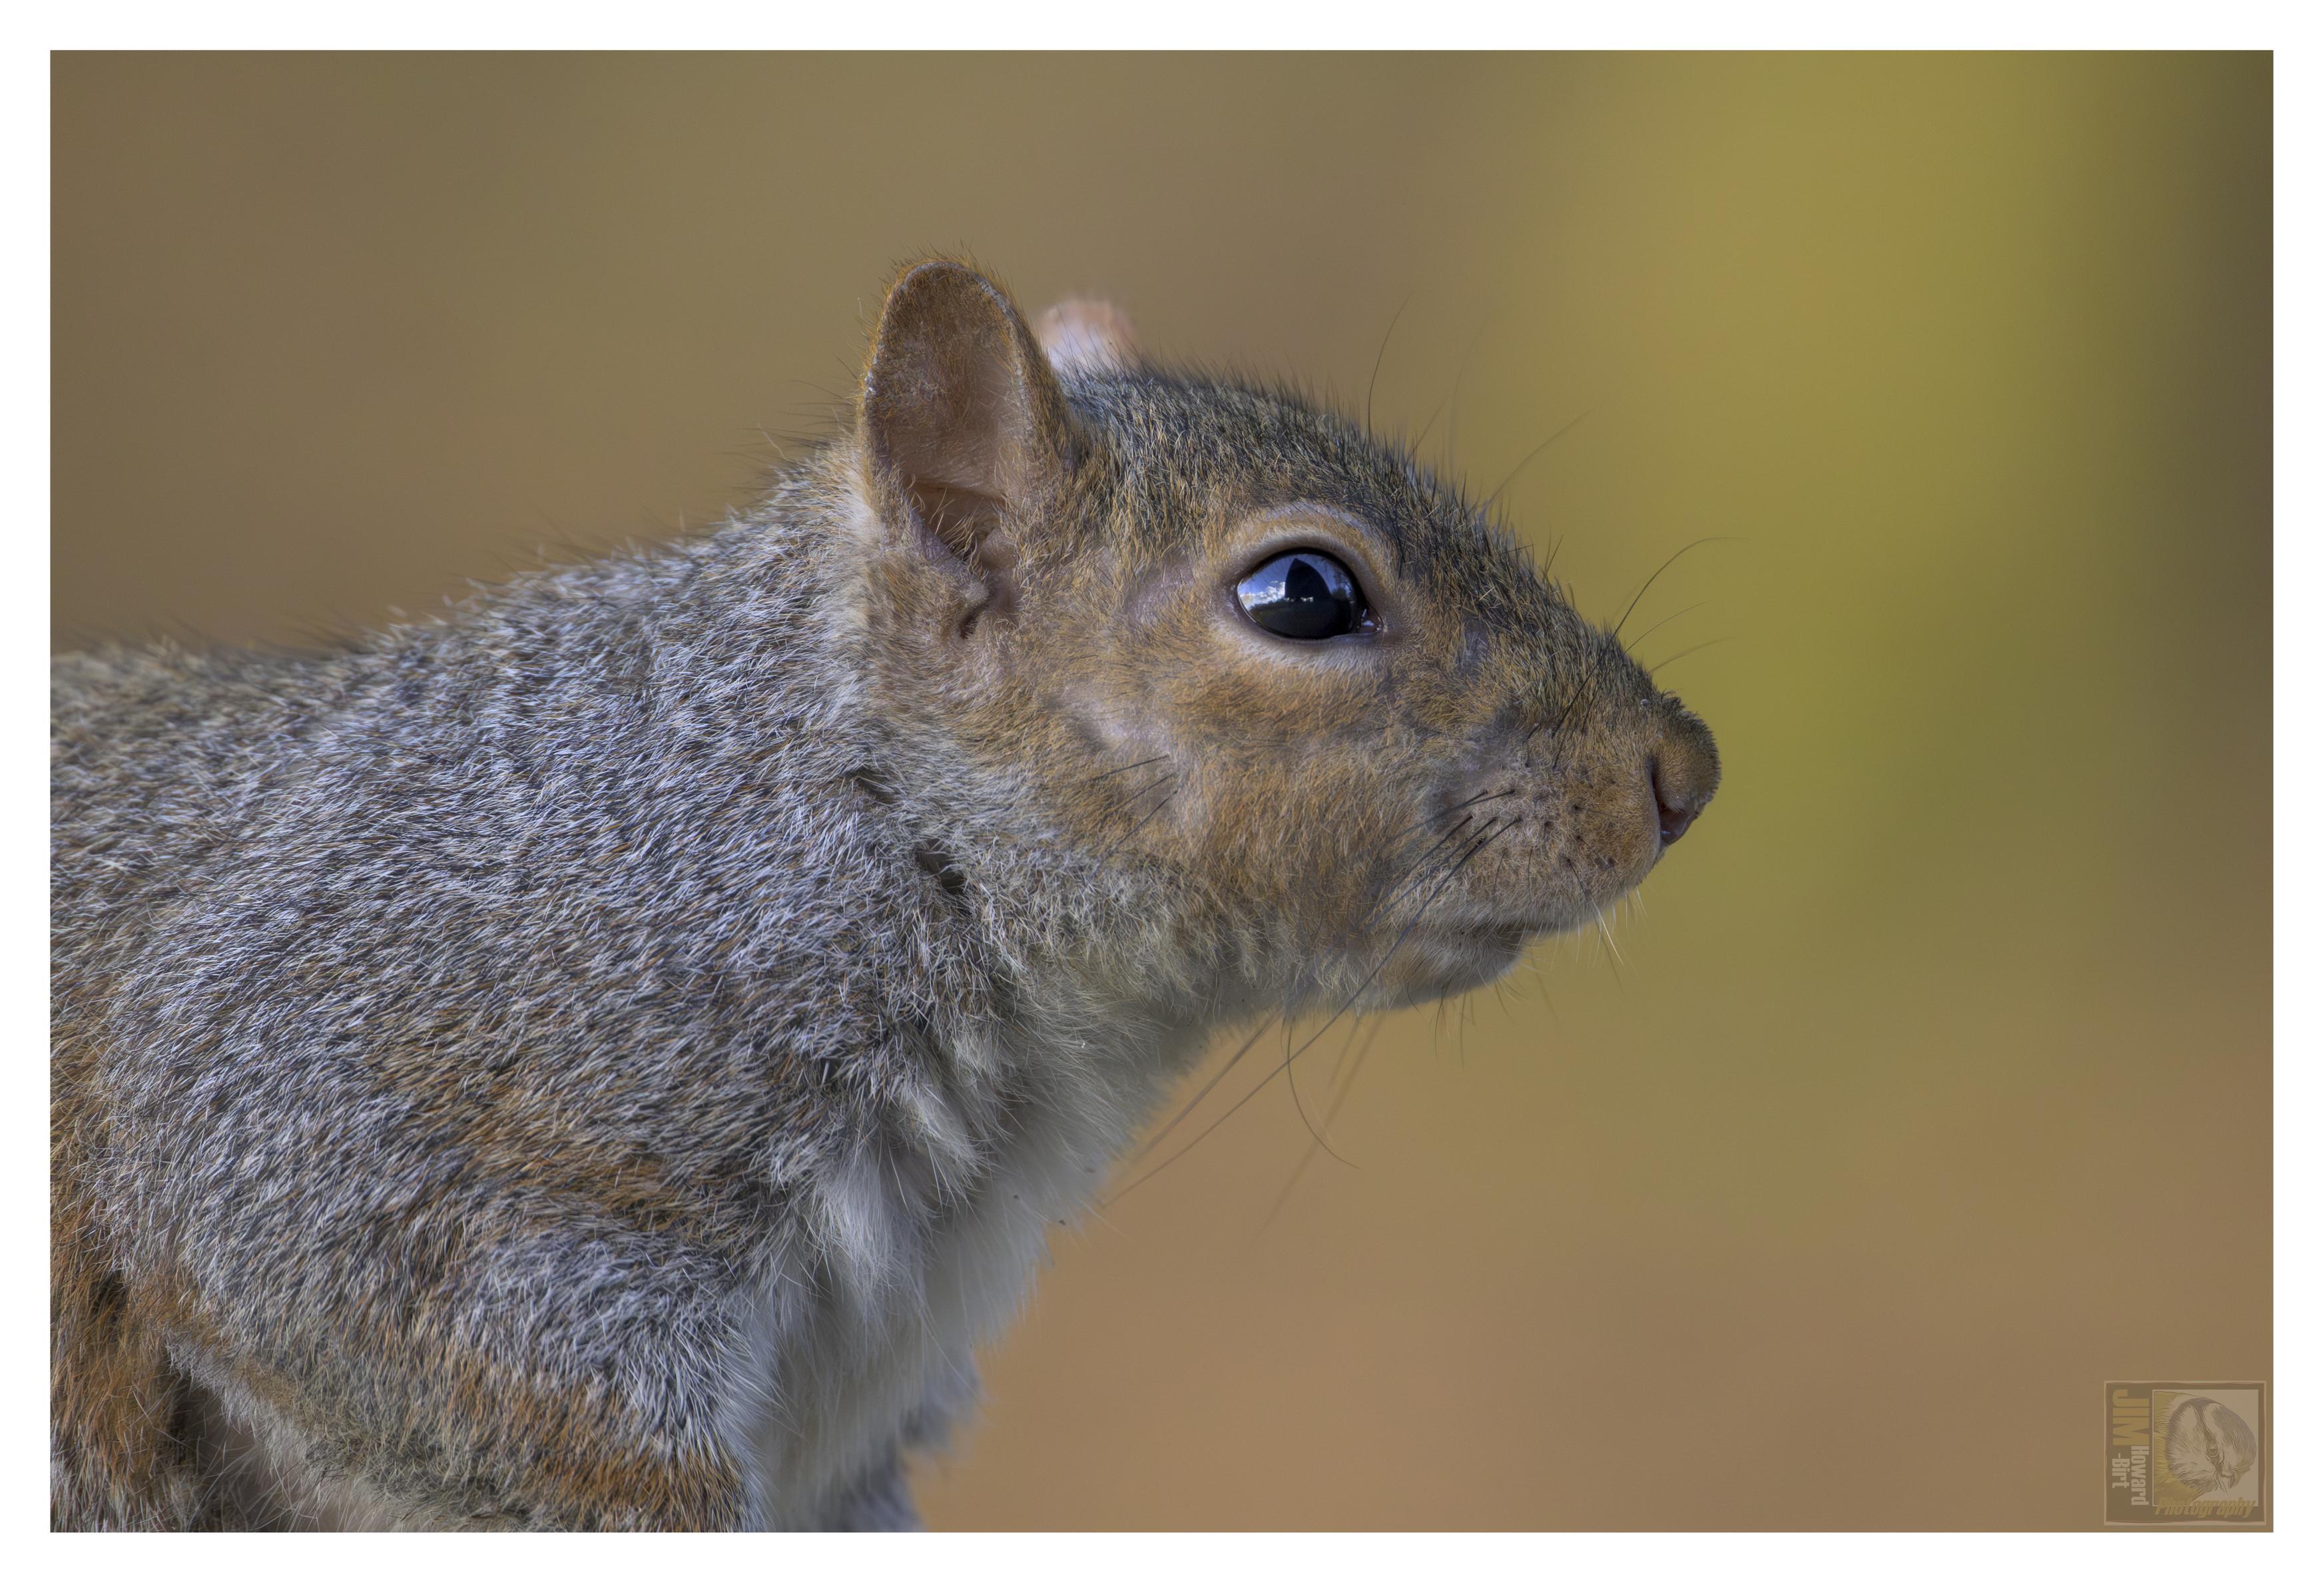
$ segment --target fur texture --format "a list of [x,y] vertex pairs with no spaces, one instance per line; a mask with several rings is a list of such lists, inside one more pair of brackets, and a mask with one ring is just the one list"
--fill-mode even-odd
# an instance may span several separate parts
[[[1406,1003],[1483,981],[1638,880],[1717,780],[1709,736],[1459,498],[1342,421],[1281,394],[1148,367],[1110,310],[1097,356],[1085,305],[1053,366],[1005,294],[942,261],[907,272],[888,299],[858,424],[721,530],[643,554],[528,574],[448,615],[311,658],[124,649],[58,660],[53,708],[53,1520],[60,1527],[868,1527],[911,1523],[900,1464],[973,1397],[973,1348],[1015,1311],[1051,1225],[1070,1220],[1213,1030],[1272,1009]],[[1378,643],[1288,647],[1242,620],[1231,590],[1253,557],[1296,542],[1358,566],[1384,616]]]

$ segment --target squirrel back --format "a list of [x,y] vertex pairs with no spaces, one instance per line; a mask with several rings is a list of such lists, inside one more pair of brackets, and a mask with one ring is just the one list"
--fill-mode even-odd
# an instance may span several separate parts
[[1050,1226],[1076,1215],[1154,1105],[1219,1026],[1270,1013],[1407,1004],[1485,982],[1641,878],[1716,786],[1710,735],[1455,493],[1342,420],[1278,393],[1150,366],[1110,310],[1073,305],[1034,329],[983,276],[940,260],[905,272],[882,310],[856,424],[721,529],[650,551],[527,574],[452,611],[312,658],[114,650],[57,661],[52,718],[54,1519],[60,1526],[860,1526],[909,1522],[899,1462],[973,1395],[973,1348],[1014,1311]]

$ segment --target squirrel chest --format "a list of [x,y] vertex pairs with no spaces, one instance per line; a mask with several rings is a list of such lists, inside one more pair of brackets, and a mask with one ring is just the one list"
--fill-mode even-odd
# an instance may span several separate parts
[[1200,1046],[1185,1031],[1129,1020],[1133,1031],[1065,1050],[1024,1051],[987,1032],[966,1032],[947,1042],[941,1076],[898,1097],[898,1125],[862,1140],[804,1190],[810,1258],[781,1270],[756,1293],[747,1322],[768,1387],[732,1404],[756,1457],[766,1519],[776,1527],[809,1523],[857,1481],[881,1474],[893,1446],[940,1440],[952,1419],[975,1400],[974,1347],[996,1335],[1021,1308],[1052,1228],[1076,1221],[1153,1102],[1164,1075],[1180,1071]]

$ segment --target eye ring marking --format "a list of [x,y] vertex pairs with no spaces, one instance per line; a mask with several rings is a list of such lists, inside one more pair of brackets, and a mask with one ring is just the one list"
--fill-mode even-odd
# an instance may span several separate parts
[[1341,559],[1326,551],[1296,547],[1275,553],[1243,577],[1234,588],[1237,603],[1252,623],[1271,634],[1290,641],[1310,643],[1378,629],[1378,620],[1357,577]]

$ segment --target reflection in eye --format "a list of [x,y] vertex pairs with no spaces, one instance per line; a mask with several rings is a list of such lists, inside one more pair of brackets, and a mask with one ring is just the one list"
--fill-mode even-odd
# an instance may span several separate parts
[[1238,600],[1254,623],[1275,635],[1299,641],[1320,641],[1370,628],[1375,624],[1360,586],[1345,564],[1325,552],[1302,550],[1278,554],[1250,572],[1236,588]]

